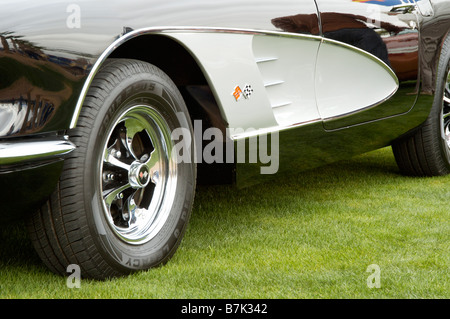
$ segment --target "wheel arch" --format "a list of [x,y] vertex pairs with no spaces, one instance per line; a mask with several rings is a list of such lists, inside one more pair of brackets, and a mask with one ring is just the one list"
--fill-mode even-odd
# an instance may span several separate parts
[[178,87],[190,85],[208,85],[205,77],[198,63],[186,48],[174,40],[161,34],[156,34],[150,33],[135,37],[127,41],[115,49],[107,58],[124,58],[140,60],[153,64],[165,72]]
[[[156,31],[148,31],[148,33],[140,32],[133,32],[133,34],[123,36],[117,40],[98,58],[97,62],[93,67],[81,93],[71,122],[71,128],[75,127],[78,120],[78,114],[82,106],[84,99],[93,79],[103,64],[110,58],[123,58],[139,60],[153,64],[167,74],[179,88],[190,86],[206,86],[212,89],[205,76],[205,72],[201,68],[198,62],[185,46],[175,40]],[[214,104],[219,105],[217,101],[214,97]],[[223,114],[218,114],[223,118]]]
[[[138,31],[126,35],[115,42],[105,51],[94,66],[80,96],[71,124],[71,129],[76,126],[78,115],[81,110],[84,99],[92,82],[101,66],[109,59],[133,59],[147,62],[157,67],[167,74],[178,88],[184,99],[192,122],[201,120],[203,132],[210,127],[216,127],[222,130],[225,137],[228,125],[217,99],[214,95],[214,89],[207,79],[205,73],[200,64],[185,45],[159,31],[152,31],[144,32]],[[232,183],[234,179],[234,166],[204,165],[200,164],[197,171],[199,184],[222,183]]]

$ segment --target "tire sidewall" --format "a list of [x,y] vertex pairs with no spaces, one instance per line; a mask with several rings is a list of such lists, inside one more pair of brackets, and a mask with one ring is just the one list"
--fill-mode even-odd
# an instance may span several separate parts
[[157,235],[142,245],[131,245],[121,240],[111,228],[104,212],[100,186],[102,154],[108,139],[107,135],[110,131],[112,126],[124,112],[133,107],[139,105],[150,106],[158,111],[165,119],[171,130],[182,127],[192,132],[193,130],[189,120],[183,121],[179,120],[180,113],[188,119],[187,109],[180,94],[174,85],[170,81],[152,73],[145,73],[127,77],[110,91],[93,124],[87,148],[85,168],[85,207],[86,217],[89,227],[89,234],[92,238],[96,247],[106,263],[117,272],[125,274],[135,270],[147,269],[165,262],[171,257],[178,246],[187,226],[193,201],[195,186],[195,161],[177,163],[176,195],[166,222]]
[[450,37],[448,37],[444,43],[440,59],[436,86],[436,90],[433,105],[430,119],[434,127],[434,133],[438,140],[438,150],[440,155],[439,157],[442,161],[442,165],[444,168],[446,174],[450,173],[450,150],[446,144],[443,123],[443,112],[444,104],[443,99],[445,92],[445,87],[450,70]]

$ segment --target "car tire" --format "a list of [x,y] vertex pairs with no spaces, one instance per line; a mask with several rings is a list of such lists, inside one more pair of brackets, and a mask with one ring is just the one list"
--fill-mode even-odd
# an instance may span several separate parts
[[103,279],[126,275],[136,271],[148,269],[166,263],[174,253],[179,245],[187,226],[193,204],[196,180],[196,169],[193,149],[186,145],[182,162],[175,150],[175,142],[172,133],[177,130],[194,135],[187,108],[177,88],[167,75],[153,65],[141,61],[124,59],[111,59],[105,63],[92,82],[79,117],[77,127],[69,132],[70,140],[78,146],[70,158],[66,159],[60,180],[54,193],[44,206],[28,220],[29,233],[37,252],[46,265],[56,273],[65,275],[69,265],[78,265],[83,278]]
[[423,125],[412,134],[395,141],[392,145],[394,155],[399,168],[402,174],[410,176],[442,176],[450,173],[450,36],[445,42],[442,49],[439,64],[436,88],[433,104],[429,117]]

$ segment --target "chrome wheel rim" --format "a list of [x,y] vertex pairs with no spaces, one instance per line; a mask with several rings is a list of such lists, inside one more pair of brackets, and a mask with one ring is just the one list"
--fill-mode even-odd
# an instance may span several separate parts
[[147,106],[135,106],[122,113],[117,120],[108,131],[106,143],[104,144],[100,170],[101,198],[104,213],[110,227],[116,235],[126,243],[137,245],[143,244],[155,237],[168,219],[174,198],[177,179],[177,169],[176,162],[172,158],[173,143],[171,137],[171,130],[161,114],[154,108]]
[[445,88],[443,100],[442,122],[443,133],[443,137],[445,141],[447,148],[450,149],[450,72],[448,72]]

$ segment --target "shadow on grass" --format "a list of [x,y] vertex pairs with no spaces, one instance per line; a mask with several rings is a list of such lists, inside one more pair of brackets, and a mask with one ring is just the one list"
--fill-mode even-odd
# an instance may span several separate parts
[[[378,185],[389,179],[404,178],[400,175],[389,150],[385,150],[374,152],[334,164],[304,172],[294,172],[277,176],[269,182],[242,189],[227,185],[209,186],[198,186],[191,222],[194,236],[202,236],[204,227],[211,227],[217,231],[227,232],[231,230],[238,232],[244,228],[248,233],[260,227],[258,220],[266,218],[278,218],[284,214],[296,214],[301,217],[321,212],[316,210],[311,210],[307,205],[303,207],[292,203],[293,199],[297,203],[313,201],[315,205],[327,200],[326,192],[331,192],[337,189],[341,192],[350,192],[364,180],[369,189],[372,183]],[[0,226],[0,268],[8,267],[10,269],[27,267],[39,272],[46,269],[34,250],[27,234],[24,222],[18,221],[7,225]]]
[[249,206],[255,210],[267,208],[266,204],[275,204],[282,202],[285,195],[297,196],[299,200],[317,196],[319,200],[321,193],[326,190],[331,189],[352,191],[353,187],[364,181],[365,187],[370,188],[371,184],[378,185],[385,182],[389,183],[395,180],[409,178],[400,174],[390,148],[381,150],[358,156],[354,158],[306,171],[293,171],[272,176],[267,182],[244,188],[238,188],[231,185],[198,186],[194,208],[202,208],[209,205],[213,208],[223,203],[224,207],[238,206],[242,208]]
[[6,225],[0,226],[0,269],[11,268],[37,268],[34,270],[46,270],[40,259],[34,249],[27,233],[24,221],[20,220],[11,222]]

